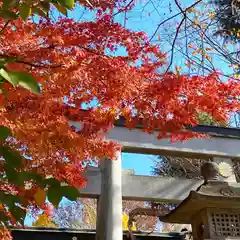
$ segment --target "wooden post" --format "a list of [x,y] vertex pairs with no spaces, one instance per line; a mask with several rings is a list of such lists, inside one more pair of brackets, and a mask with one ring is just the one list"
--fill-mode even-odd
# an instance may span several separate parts
[[101,194],[99,199],[98,206],[97,227],[96,240],[123,240],[122,219],[122,192],[121,159],[121,152],[118,152],[118,160],[110,160],[104,159],[101,163],[101,170],[102,174],[101,181]]

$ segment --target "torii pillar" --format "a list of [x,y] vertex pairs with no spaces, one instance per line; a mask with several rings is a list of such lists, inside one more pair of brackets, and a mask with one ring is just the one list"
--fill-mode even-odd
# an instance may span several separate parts
[[122,180],[121,157],[121,152],[119,152],[117,160],[109,160],[107,159],[101,160],[100,169],[101,167],[101,194],[98,200],[97,219],[96,240],[123,240],[122,217]]

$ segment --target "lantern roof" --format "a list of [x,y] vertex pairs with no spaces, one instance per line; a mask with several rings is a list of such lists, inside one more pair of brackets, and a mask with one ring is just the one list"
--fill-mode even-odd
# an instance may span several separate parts
[[[218,180],[219,171],[218,173],[215,163],[207,163],[202,166],[202,170],[206,170],[202,173],[206,182],[200,186],[196,191],[191,191],[186,199],[183,200],[175,209],[171,211],[166,215],[159,217],[160,221],[171,223],[187,224],[191,224],[194,215],[199,214],[203,210],[208,208],[221,209],[240,209],[240,183],[231,183],[223,181]],[[211,169],[210,179],[207,179],[205,171]]]

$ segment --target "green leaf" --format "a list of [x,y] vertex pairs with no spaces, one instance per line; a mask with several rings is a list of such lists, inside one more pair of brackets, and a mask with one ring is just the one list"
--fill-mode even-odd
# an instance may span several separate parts
[[9,128],[8,128],[4,126],[0,126],[0,141],[2,141],[6,140],[7,137],[12,136],[12,134]]
[[17,0],[3,0],[3,9],[6,9],[4,10],[11,8],[13,8],[15,6],[16,7]]
[[[4,87],[0,85],[0,94],[4,94],[2,95],[7,96],[7,92],[5,91]],[[1,78],[0,80],[1,82]]]
[[79,196],[80,198],[80,193],[78,189],[68,186],[63,186],[61,191],[62,191],[65,197],[72,201],[76,201]]
[[21,173],[23,172],[17,172],[15,169],[8,166],[4,166],[7,180],[8,182],[16,185],[22,187],[24,186],[25,179],[24,178],[24,174]]
[[16,72],[8,71],[2,68],[1,70],[0,68],[0,75],[5,79],[10,82],[13,86],[15,86],[19,85],[29,90],[34,93],[39,94],[41,93],[40,87],[31,74],[24,72]]
[[0,60],[0,69],[4,68],[6,63],[6,62]]
[[46,10],[39,7],[33,7],[32,10],[32,12],[40,16],[45,17],[47,16],[48,12],[46,11],[44,11]]
[[5,171],[8,181],[19,186],[24,186],[24,182],[27,181],[34,181],[37,185],[42,187],[43,189],[45,186],[44,179],[40,174],[32,172],[24,171],[18,172],[14,169],[9,166],[5,166]]
[[4,68],[6,64],[6,63],[10,63],[22,60],[15,57],[5,56],[1,56],[0,59],[0,69]]
[[0,75],[6,80],[10,82],[13,86],[17,86],[18,82],[19,83],[18,79],[15,78],[11,76],[11,72],[6,71],[3,67],[1,70],[0,68]]
[[41,185],[39,186],[45,187],[44,179],[39,173],[29,172],[22,172],[23,176],[23,178],[27,181],[34,180],[37,185]]
[[29,4],[25,3],[26,4],[22,4],[20,7],[20,15],[23,20],[26,21],[31,14],[31,8]]
[[59,204],[63,197],[62,193],[61,188],[50,187],[47,192],[47,197],[50,202],[57,208],[59,205]]
[[32,75],[24,73],[19,73],[19,77],[22,77],[22,80],[19,81],[19,85],[26,89],[27,89],[34,93],[39,94],[41,93],[41,91],[40,87],[33,77],[32,76]]
[[58,0],[59,3],[64,6],[68,8],[68,9],[72,9],[74,6],[74,4],[75,0]]
[[3,0],[2,7],[4,10],[7,10],[9,7],[11,0]]
[[80,192],[76,189],[72,187],[68,186],[61,186],[61,182],[53,178],[49,178],[44,180],[45,184],[48,186],[48,190],[47,195],[49,201],[57,208],[62,198],[65,197],[72,201],[78,200],[77,199],[79,196],[80,198]]
[[40,5],[42,10],[44,10],[44,12],[48,13],[50,9],[50,3],[46,1],[43,1],[43,3],[42,1]]
[[65,197],[72,201],[76,201],[79,196],[80,198],[80,193],[78,189],[68,186],[60,186],[57,184],[58,185],[53,185],[50,187],[49,188],[47,194],[48,199],[55,207],[59,207],[58,206],[63,197]]
[[0,192],[0,196],[1,202],[2,203],[9,207],[9,208],[13,206],[15,206],[16,203],[20,203],[18,204],[25,203],[26,201],[26,200],[15,195],[5,194],[4,192]]
[[4,226],[9,227],[10,227],[10,222],[9,224],[10,218],[10,217],[6,215],[3,211],[0,211],[0,222],[5,224],[4,225]]
[[0,58],[0,68],[4,68],[4,67],[6,63],[6,59],[4,58]]
[[4,18],[4,20],[8,21],[9,20],[15,20],[19,17],[18,16],[16,13],[6,10],[0,10],[0,16]]
[[4,166],[3,166],[5,171],[6,177],[5,175],[4,179],[6,182],[6,178],[9,183],[12,183],[18,186],[24,186],[25,179],[24,178],[24,174],[21,173],[23,172],[19,172],[15,170],[15,169],[8,165],[4,164]]
[[0,146],[0,154],[4,157],[6,164],[12,168],[20,168],[22,164],[22,156],[17,152],[11,149],[6,146]]
[[44,180],[45,184],[49,186],[49,187],[56,188],[60,188],[61,186],[60,182],[57,180],[53,178],[49,178]]
[[14,207],[9,208],[9,210],[17,222],[18,222],[23,225],[24,224],[24,220],[26,216],[26,211],[21,208],[17,206],[12,206]]
[[57,10],[65,16],[67,16],[67,9],[62,5],[55,3],[53,3]]
[[1,75],[0,78],[0,84],[6,82],[6,81]]
[[5,167],[5,171],[7,178],[9,182],[15,184],[17,181],[18,175],[17,177],[18,173],[15,169],[9,167]]

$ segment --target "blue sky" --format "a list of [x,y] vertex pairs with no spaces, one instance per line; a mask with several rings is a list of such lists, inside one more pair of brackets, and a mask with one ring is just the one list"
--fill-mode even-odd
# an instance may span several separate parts
[[157,156],[150,155],[136,154],[122,153],[122,168],[125,169],[134,169],[136,175],[151,175],[152,168],[154,165],[154,161],[153,163],[154,158],[156,161],[157,157]]

